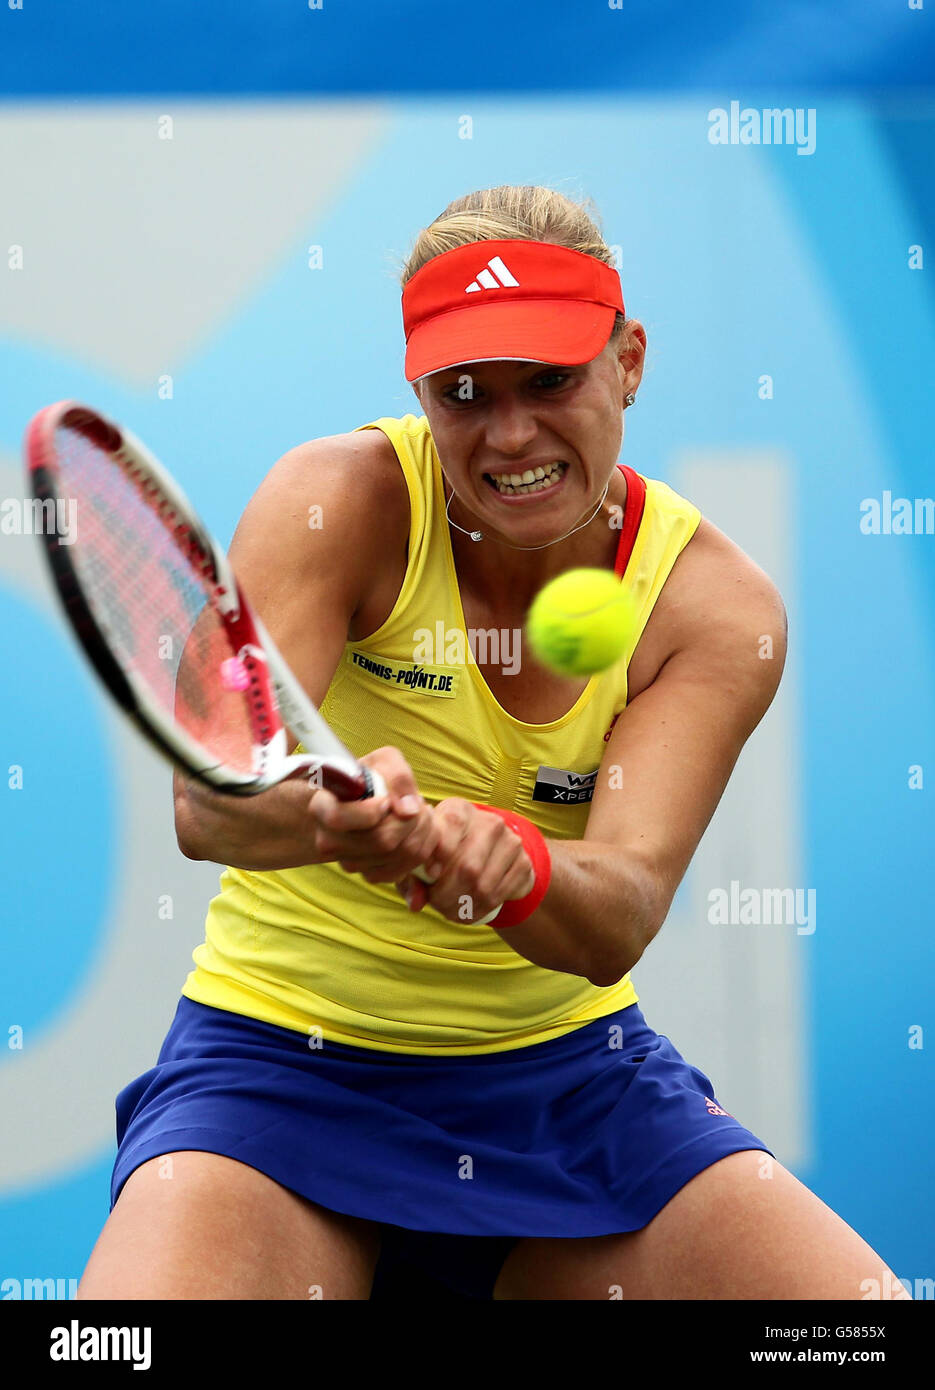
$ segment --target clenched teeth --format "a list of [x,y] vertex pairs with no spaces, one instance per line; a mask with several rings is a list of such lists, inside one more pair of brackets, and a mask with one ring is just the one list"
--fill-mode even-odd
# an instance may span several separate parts
[[540,466],[534,469],[528,469],[521,473],[486,474],[485,476],[503,495],[521,495],[543,490],[555,484],[563,475],[567,468],[567,464],[563,462],[555,462],[544,468]]

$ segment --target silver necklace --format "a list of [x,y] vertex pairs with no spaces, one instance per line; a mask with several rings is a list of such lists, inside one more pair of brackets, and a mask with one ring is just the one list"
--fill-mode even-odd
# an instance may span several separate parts
[[[538,550],[559,543],[586,526],[594,519],[603,504],[608,492],[610,479],[609,478],[603,493],[595,509],[587,520],[555,540],[535,546],[518,546],[502,541],[498,542],[514,549],[525,550]],[[446,516],[449,524],[464,534],[468,535],[473,541],[478,542],[484,539],[484,534],[479,531],[469,531],[461,527],[450,518],[450,505],[455,495],[453,490],[446,505]]]

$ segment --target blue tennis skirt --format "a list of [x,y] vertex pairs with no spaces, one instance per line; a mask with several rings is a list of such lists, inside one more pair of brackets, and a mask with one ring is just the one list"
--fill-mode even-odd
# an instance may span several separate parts
[[154,1157],[182,1149],[214,1152],[245,1163],[316,1204],[380,1224],[383,1246],[375,1290],[391,1265],[406,1264],[465,1298],[489,1298],[500,1267],[516,1240],[523,1237],[587,1237],[636,1230],[646,1225],[688,1180],[709,1165],[736,1150],[771,1150],[719,1105],[711,1081],[647,1024],[636,1003],[555,1039],[503,1052],[462,1056],[432,1056],[385,1052],[326,1041],[313,1050],[305,1034],[181,998],[155,1066],[125,1087],[116,1098],[118,1150],[111,1184],[111,1207],[134,1168]]

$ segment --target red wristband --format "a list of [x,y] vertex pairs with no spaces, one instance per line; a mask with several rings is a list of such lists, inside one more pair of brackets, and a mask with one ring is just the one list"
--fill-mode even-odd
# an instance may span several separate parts
[[506,901],[490,924],[500,929],[517,925],[529,917],[540,905],[547,891],[551,875],[551,857],[545,840],[538,828],[529,819],[512,811],[497,807],[473,803],[481,810],[490,812],[498,816],[521,838],[524,849],[528,855],[535,873],[534,886],[524,898]]

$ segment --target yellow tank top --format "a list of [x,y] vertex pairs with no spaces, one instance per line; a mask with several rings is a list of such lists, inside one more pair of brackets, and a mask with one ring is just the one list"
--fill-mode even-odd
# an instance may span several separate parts
[[[207,913],[205,941],[193,953],[194,966],[181,991],[190,999],[329,1040],[377,1050],[442,1055],[496,1052],[547,1041],[637,1001],[629,975],[605,989],[582,977],[541,968],[518,954],[491,927],[451,922],[429,907],[411,914],[391,883],[373,885],[331,863],[261,873],[227,867]],[[358,428],[380,428],[392,442],[407,481],[411,507],[407,571],[395,606],[383,625],[363,641],[348,642],[322,705],[322,714],[357,757],[384,744],[400,748],[429,803],[454,796],[514,810],[532,820],[548,839],[582,839],[591,793],[613,720],[626,704],[628,663],[672,565],[697,528],[701,513],[667,486],[625,470],[631,480],[622,530],[632,529],[631,503],[646,490],[623,581],[635,597],[640,615],[632,640],[613,668],[593,678],[567,714],[547,724],[525,724],[502,709],[484,680],[465,626],[451,546],[439,460],[425,416],[384,417]]]

